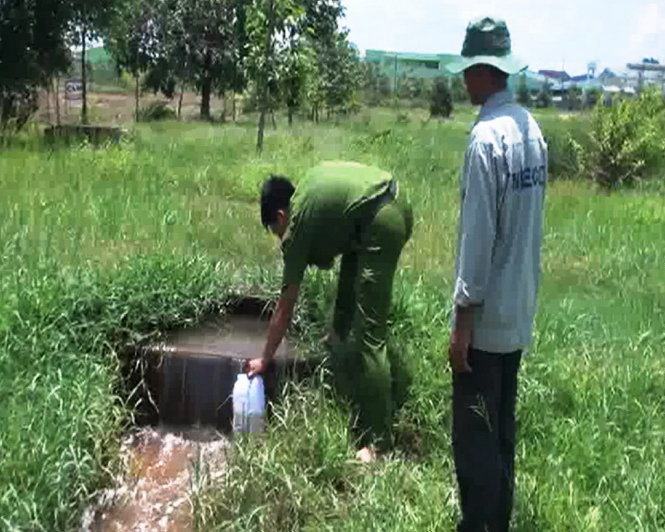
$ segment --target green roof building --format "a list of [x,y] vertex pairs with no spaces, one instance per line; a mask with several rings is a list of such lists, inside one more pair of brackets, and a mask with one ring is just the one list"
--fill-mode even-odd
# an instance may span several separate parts
[[[440,77],[452,77],[445,67],[448,63],[458,60],[460,56],[453,54],[434,54],[399,52],[393,52],[378,50],[366,50],[364,62],[376,65],[379,74],[388,78],[392,89],[395,79],[399,80],[405,78],[434,79]],[[533,92],[539,91],[547,80],[543,75],[527,70],[523,73],[511,76],[509,82],[510,89],[517,90],[521,75],[525,77],[528,89]]]
[[379,74],[390,79],[391,87],[396,79],[405,78],[434,79],[440,77],[450,77],[449,73],[444,66],[460,57],[453,54],[433,54],[398,52],[393,52],[377,50],[366,50],[364,62],[376,65]]

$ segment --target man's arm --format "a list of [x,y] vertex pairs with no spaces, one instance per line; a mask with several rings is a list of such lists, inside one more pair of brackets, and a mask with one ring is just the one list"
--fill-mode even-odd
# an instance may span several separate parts
[[268,330],[266,343],[261,358],[255,359],[249,362],[248,367],[248,372],[250,376],[263,373],[267,370],[268,366],[273,359],[275,354],[286,334],[291,322],[295,306],[299,293],[299,285],[295,284],[290,284],[284,288],[278,302],[274,313],[271,319]]
[[468,362],[468,351],[472,340],[475,309],[483,304],[490,276],[494,243],[496,237],[497,205],[497,177],[490,147],[482,144],[472,143],[468,150],[464,176],[464,193],[461,207],[460,224],[460,240],[458,248],[458,267],[454,298],[454,324],[451,336],[449,351],[450,364],[456,373],[471,372]]
[[452,368],[455,373],[470,373],[472,370],[468,362],[468,352],[471,342],[473,330],[474,307],[462,307],[456,304],[455,311],[455,321],[452,332],[449,349],[449,360]]

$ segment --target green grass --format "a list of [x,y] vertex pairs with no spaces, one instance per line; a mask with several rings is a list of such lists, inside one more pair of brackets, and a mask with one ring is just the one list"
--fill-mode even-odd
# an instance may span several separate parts
[[[123,343],[166,327],[193,323],[232,290],[276,292],[280,268],[278,245],[258,224],[257,189],[268,171],[300,178],[310,165],[327,158],[354,159],[391,169],[409,191],[418,223],[396,280],[391,343],[395,357],[413,379],[406,400],[395,421],[398,444],[393,457],[369,469],[354,464],[348,407],[339,403],[322,379],[289,388],[265,440],[240,445],[222,481],[201,480],[196,513],[202,529],[449,530],[458,514],[450,444],[450,377],[444,366],[458,206],[457,178],[474,111],[462,107],[453,121],[428,121],[425,113],[366,110],[348,121],[269,130],[264,156],[255,155],[253,125],[225,126],[167,123],[139,127],[128,142],[107,149],[77,148],[48,150],[29,137],[4,149],[0,161],[3,194],[0,198],[0,449],[0,524],[6,528],[57,530],[74,528],[93,491],[109,483],[120,434],[129,420],[128,392],[120,379]],[[665,482],[660,470],[665,460],[665,362],[663,358],[665,297],[665,200],[662,184],[607,195],[599,193],[583,181],[554,181],[549,189],[540,304],[535,345],[521,372],[515,525],[518,530],[657,530],[665,527]],[[297,320],[310,340],[324,328],[335,286],[333,273],[309,273]],[[560,134],[582,125],[548,114],[542,117],[546,133]]]

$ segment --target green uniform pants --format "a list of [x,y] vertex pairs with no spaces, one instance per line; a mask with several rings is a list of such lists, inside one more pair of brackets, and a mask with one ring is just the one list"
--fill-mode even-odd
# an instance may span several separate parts
[[390,445],[390,431],[393,407],[391,370],[386,348],[387,322],[390,309],[393,279],[402,249],[411,236],[413,221],[412,209],[404,195],[398,193],[398,197],[382,206],[371,221],[361,230],[359,247],[356,251],[343,255],[341,265],[333,327],[343,342],[333,351],[332,362],[336,381],[340,391],[351,399],[358,409],[358,419],[362,435],[362,444],[374,443],[380,446]]

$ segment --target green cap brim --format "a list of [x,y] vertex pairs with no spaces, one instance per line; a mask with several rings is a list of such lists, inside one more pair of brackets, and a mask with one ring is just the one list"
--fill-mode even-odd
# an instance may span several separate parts
[[518,73],[526,69],[528,65],[513,55],[511,54],[503,57],[489,55],[483,56],[463,57],[458,61],[453,62],[446,65],[446,69],[453,74],[458,74],[475,65],[481,64],[485,64],[493,66],[510,75]]

